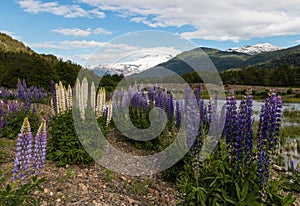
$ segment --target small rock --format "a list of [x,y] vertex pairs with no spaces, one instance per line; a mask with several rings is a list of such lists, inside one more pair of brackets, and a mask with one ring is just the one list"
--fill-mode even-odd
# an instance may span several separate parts
[[54,193],[52,192],[48,193],[51,195],[49,196],[53,196]]
[[79,187],[82,191],[82,194],[87,194],[88,192],[88,187],[81,183],[79,183]]
[[59,198],[55,201],[59,203],[61,202],[61,198]]
[[132,205],[134,203],[134,199],[133,199],[129,197],[127,197],[127,199],[130,205]]

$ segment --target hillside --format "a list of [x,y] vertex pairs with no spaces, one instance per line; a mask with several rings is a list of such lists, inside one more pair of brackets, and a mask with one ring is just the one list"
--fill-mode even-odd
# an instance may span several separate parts
[[14,88],[17,84],[18,78],[25,79],[29,86],[33,85],[37,86],[41,86],[48,90],[50,89],[50,84],[51,80],[56,81],[61,80],[65,85],[69,84],[73,85],[76,79],[78,73],[82,67],[69,61],[63,61],[55,56],[51,55],[39,54],[35,52],[21,42],[16,40],[5,34],[0,33],[0,74],[1,72],[0,81],[0,87],[2,86],[10,88]]
[[22,52],[30,54],[36,53],[28,47],[26,46],[21,42],[14,39],[8,35],[0,32],[0,51],[3,52],[16,52],[14,53]]
[[[299,66],[300,45],[293,47],[289,48],[280,50],[252,55],[236,52],[232,52],[222,51],[217,49],[205,48],[198,48],[188,51],[182,53],[173,58],[166,62],[158,65],[167,68],[176,73],[181,75],[195,71],[185,62],[198,62],[202,64],[201,59],[205,60],[210,59],[218,71],[223,71],[235,68],[242,68],[256,66],[267,66],[268,68],[272,68],[284,65],[285,64]],[[148,76],[157,73],[157,67],[154,67],[144,73]]]

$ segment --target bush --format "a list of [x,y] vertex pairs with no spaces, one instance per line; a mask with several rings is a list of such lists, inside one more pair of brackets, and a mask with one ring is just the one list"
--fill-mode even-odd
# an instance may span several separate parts
[[75,130],[74,123],[71,110],[65,113],[57,116],[52,119],[49,124],[49,129],[50,137],[48,141],[47,152],[47,157],[48,159],[56,162],[58,166],[63,166],[67,164],[86,164],[91,163],[94,161],[85,150],[82,145]]
[[31,126],[32,132],[36,132],[37,131],[40,124],[40,120],[38,116],[34,113],[29,111],[28,112],[24,111],[21,111],[13,113],[8,113],[6,117],[7,123],[5,127],[4,128],[0,128],[0,138],[3,137],[12,139],[16,139],[17,137],[25,117],[28,117]]
[[295,199],[290,194],[285,197],[279,194],[284,185],[285,181],[277,180],[270,180],[268,190],[262,194],[261,187],[258,180],[257,171],[257,166],[252,162],[247,166],[248,170],[242,175],[237,169],[232,167],[228,162],[228,154],[221,152],[226,150],[226,145],[222,143],[220,151],[215,152],[207,159],[202,163],[192,158],[186,160],[184,170],[178,175],[177,183],[179,190],[184,196],[185,200],[179,204],[180,206],[191,205],[201,205],[205,206],[220,205],[232,206],[237,205],[244,206],[251,205],[265,205],[269,206],[278,205],[287,206],[294,202]]

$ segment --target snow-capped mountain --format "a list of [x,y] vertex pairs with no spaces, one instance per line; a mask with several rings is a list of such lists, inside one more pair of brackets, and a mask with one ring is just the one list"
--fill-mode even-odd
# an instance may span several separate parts
[[147,54],[139,57],[137,57],[133,60],[129,61],[123,61],[112,64],[102,64],[97,66],[93,68],[95,72],[99,74],[102,73],[119,74],[123,74],[124,76],[128,76],[137,73],[139,73],[146,70],[159,64],[167,61],[174,57],[176,55],[166,54]]
[[269,43],[258,43],[260,44],[251,45],[247,45],[241,48],[231,48],[225,51],[230,52],[236,52],[243,53],[251,55],[255,55],[257,54],[269,52],[274,51],[281,50],[282,48],[275,46]]

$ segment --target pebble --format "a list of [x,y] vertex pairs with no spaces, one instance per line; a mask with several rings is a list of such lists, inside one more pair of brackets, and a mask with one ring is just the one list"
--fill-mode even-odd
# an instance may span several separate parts
[[87,194],[88,192],[88,187],[81,183],[79,183],[79,187],[82,191],[82,194]]

